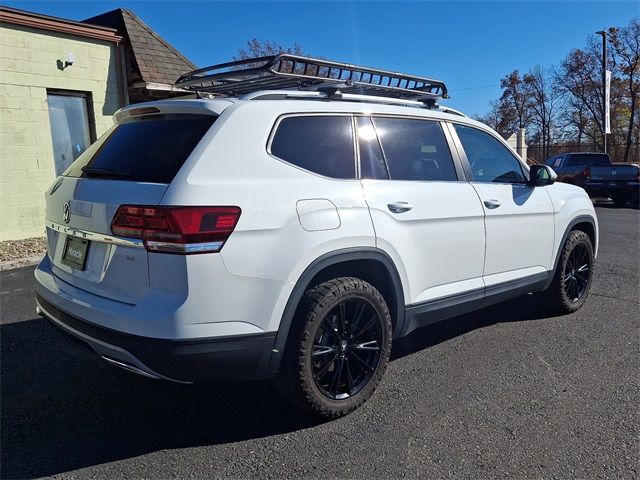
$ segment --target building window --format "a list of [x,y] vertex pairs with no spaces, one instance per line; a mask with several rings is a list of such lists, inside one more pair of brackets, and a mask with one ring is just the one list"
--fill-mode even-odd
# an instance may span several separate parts
[[95,139],[95,131],[91,97],[89,93],[65,91],[58,91],[48,90],[47,96],[56,175],[60,175],[65,170],[86,150]]

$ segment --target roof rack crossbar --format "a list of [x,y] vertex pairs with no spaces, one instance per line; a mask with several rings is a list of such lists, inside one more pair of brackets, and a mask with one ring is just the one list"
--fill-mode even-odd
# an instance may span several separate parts
[[448,98],[446,85],[442,81],[394,72],[284,53],[276,55],[253,58],[229,62],[198,69],[181,76],[176,82],[176,86],[188,90],[230,95],[240,95],[264,89],[308,89],[325,85],[340,84],[340,90],[344,93],[353,93],[397,98],[412,99],[427,96],[438,98]]

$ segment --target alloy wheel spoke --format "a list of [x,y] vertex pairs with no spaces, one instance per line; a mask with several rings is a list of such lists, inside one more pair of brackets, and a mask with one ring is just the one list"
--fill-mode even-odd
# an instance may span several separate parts
[[373,371],[373,367],[372,369],[355,351],[351,351],[351,358],[353,358],[360,367],[362,369],[365,371],[369,372]]
[[338,353],[337,353],[332,357],[320,368],[318,370],[316,373],[316,377],[319,381],[321,379],[328,370],[331,365],[334,364],[335,361],[338,357]]
[[353,335],[356,330],[364,312],[366,308],[366,304],[363,302],[359,302],[354,313],[353,319],[351,322],[349,330],[349,334]]
[[333,326],[329,323],[327,319],[325,319],[325,321],[320,325],[320,329],[326,333],[337,343],[339,343],[342,339],[342,337],[339,332],[335,330]]
[[373,341],[366,342],[354,345],[355,350],[365,350],[376,351],[380,350],[378,346],[377,345],[377,340],[373,340]]
[[354,332],[353,338],[356,339],[375,325],[375,321],[377,317],[375,314],[374,316],[369,319],[364,326],[359,329],[355,334]]
[[346,324],[346,302],[342,302],[338,305],[339,315],[340,327],[341,331],[341,335],[343,336],[347,333]]
[[353,378],[351,370],[349,358],[346,358],[345,361],[346,370],[347,374],[347,380],[348,384],[347,385],[349,397],[353,394],[354,386]]
[[317,356],[324,355],[330,353],[336,352],[336,348],[333,346],[314,345],[313,348],[312,356]]
[[334,371],[334,375],[331,382],[329,389],[330,392],[334,397],[337,396],[339,386],[345,360],[344,358],[340,358],[336,370]]

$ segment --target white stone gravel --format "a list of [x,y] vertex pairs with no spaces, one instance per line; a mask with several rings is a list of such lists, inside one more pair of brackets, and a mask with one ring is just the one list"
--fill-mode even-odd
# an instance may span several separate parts
[[46,252],[46,237],[35,237],[30,239],[5,241],[0,242],[0,271],[11,269],[34,264],[39,262]]

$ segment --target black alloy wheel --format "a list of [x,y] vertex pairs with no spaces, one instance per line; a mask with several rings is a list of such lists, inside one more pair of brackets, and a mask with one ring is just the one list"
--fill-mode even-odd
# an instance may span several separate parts
[[594,251],[590,238],[584,231],[574,230],[569,233],[559,255],[557,267],[550,285],[548,289],[539,295],[549,308],[555,313],[569,313],[574,312],[580,308],[587,298],[592,282],[594,266]]
[[280,373],[273,384],[286,401],[313,414],[326,418],[336,418],[350,413],[370,398],[382,379],[390,357],[392,337],[392,321],[385,299],[375,287],[362,279],[351,277],[341,277],[320,283],[306,291],[285,351]]
[[367,300],[360,298],[350,298],[342,301],[326,314],[315,334],[311,356],[314,381],[318,389],[329,398],[338,400],[347,398],[359,392],[369,381],[380,361],[383,323],[374,307]]
[[578,244],[570,251],[564,270],[564,283],[566,295],[570,302],[575,303],[581,300],[588,288],[590,282],[591,256],[587,248],[584,244]]

